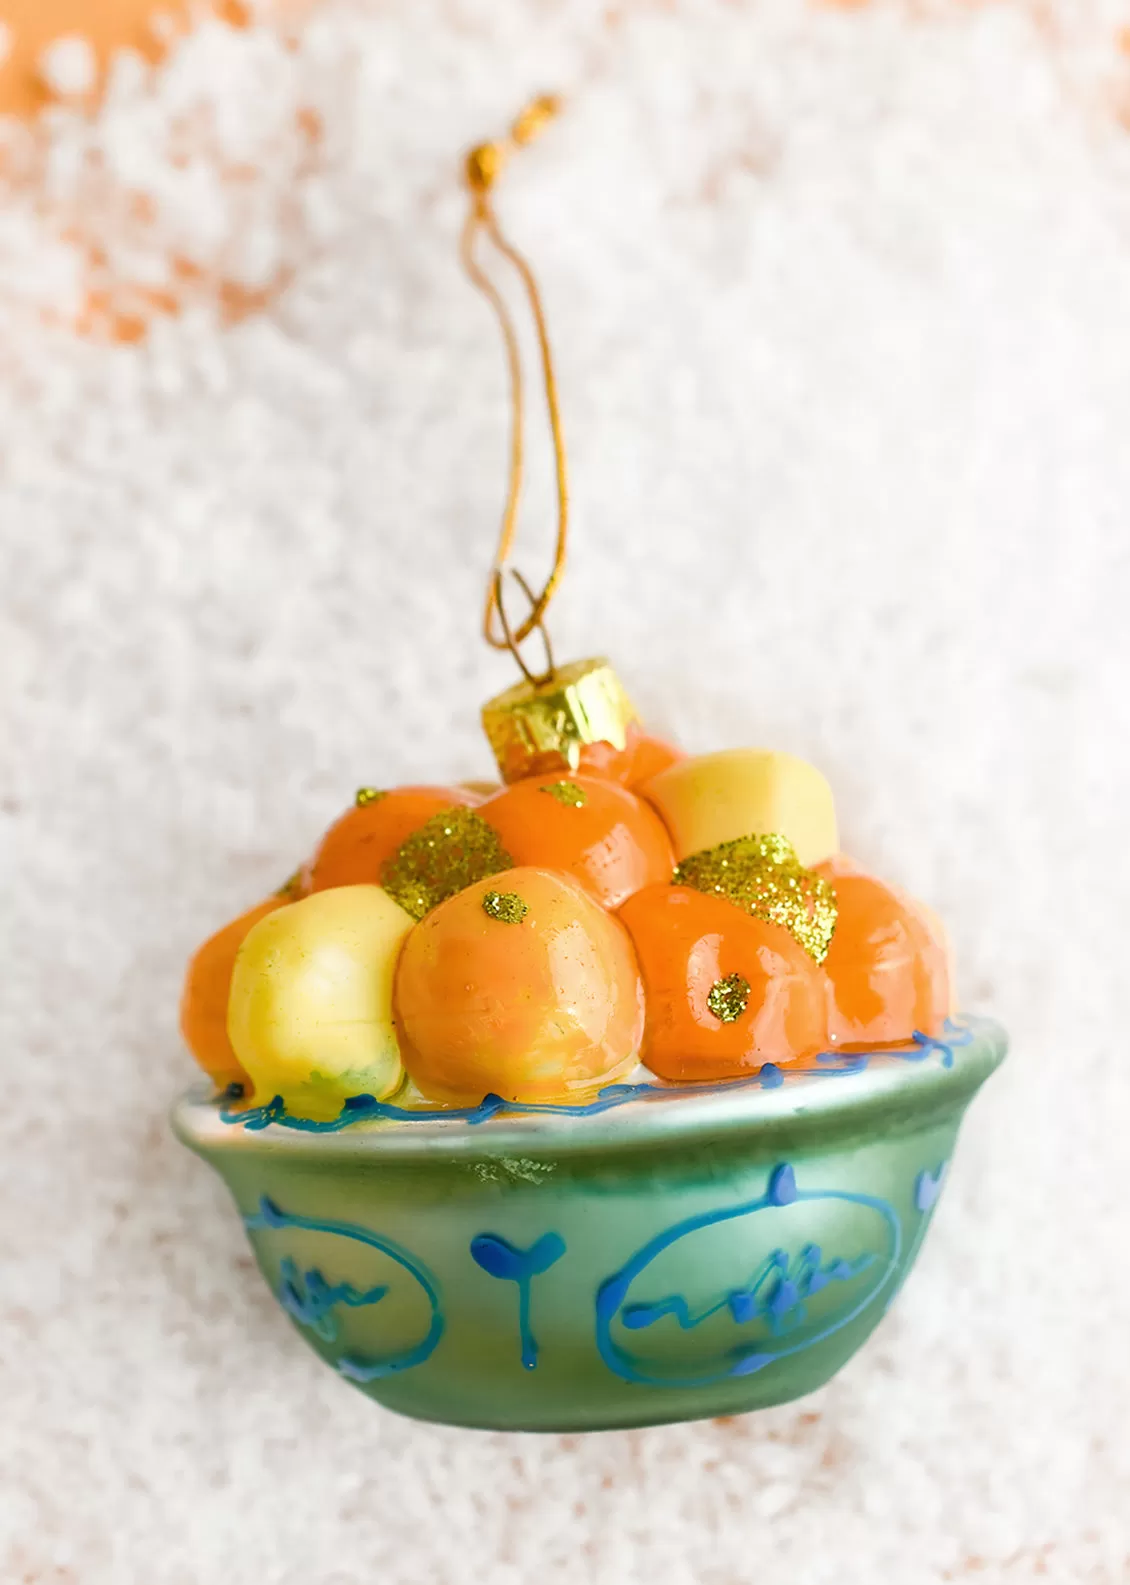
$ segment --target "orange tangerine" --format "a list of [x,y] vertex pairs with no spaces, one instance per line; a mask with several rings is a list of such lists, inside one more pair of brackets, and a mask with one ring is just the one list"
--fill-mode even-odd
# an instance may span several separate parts
[[659,738],[640,734],[627,746],[631,752],[631,761],[623,778],[629,787],[635,788],[687,757],[684,750]]
[[599,777],[546,775],[517,781],[482,804],[476,812],[493,828],[516,864],[538,866],[568,873],[588,889],[606,908],[615,909],[643,886],[670,879],[674,863],[670,839],[658,815],[624,786]]
[[233,967],[238,950],[254,925],[290,901],[290,897],[283,892],[260,903],[227,925],[203,943],[190,962],[183,989],[180,1012],[182,1034],[197,1063],[221,1089],[235,1082],[247,1086],[249,1078],[236,1057],[227,1032],[228,1006]]
[[817,965],[782,926],[754,918],[721,897],[678,886],[651,886],[632,897],[618,915],[633,940],[644,980],[647,1008],[642,1060],[654,1072],[667,1080],[687,1082],[730,1078],[755,1071],[767,1062],[785,1064],[816,1055],[827,1042],[823,975]]
[[427,1097],[455,1105],[476,1104],[489,1092],[517,1101],[580,1100],[635,1066],[643,1024],[642,986],[632,946],[622,926],[571,879],[537,868],[518,867],[474,884],[435,908],[407,937],[398,966],[396,997],[403,1059],[411,1077]]
[[331,826],[322,839],[311,866],[311,889],[317,891],[338,886],[365,883],[380,884],[382,865],[395,854],[405,840],[431,817],[453,807],[470,807],[480,803],[480,795],[465,787],[408,786],[385,793],[369,787],[358,792],[356,805]]
[[[627,730],[625,748],[619,750],[610,742],[602,740],[580,746],[577,770],[583,775],[600,776],[630,787],[635,787],[686,757],[683,751],[660,739],[648,736],[633,726]],[[570,775],[570,768],[563,754],[552,752],[531,756],[524,766],[521,780],[529,776]]]
[[872,876],[844,855],[838,855],[814,867],[835,889],[839,916],[825,963],[830,1044],[841,1049],[907,1042],[915,1031],[937,1036],[951,1007],[947,946],[927,911],[907,895]]

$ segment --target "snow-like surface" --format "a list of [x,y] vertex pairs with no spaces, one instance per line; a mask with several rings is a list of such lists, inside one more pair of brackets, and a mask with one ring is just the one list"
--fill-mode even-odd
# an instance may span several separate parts
[[[1130,74],[1116,44],[1123,8],[1086,1],[825,8],[784,0],[633,5],[339,1],[317,10],[289,48],[267,29],[203,28],[154,80],[127,58],[93,127],[55,110],[45,133],[8,132],[0,238],[0,534],[3,550],[0,1238],[0,1579],[38,1585],[527,1585],[932,1585],[953,1579],[1116,1585],[1130,1577],[1130,1289],[1125,1210],[1130,1073],[1124,1049],[1130,361],[1130,136],[1119,117]],[[931,901],[951,924],[966,1003],[1009,1024],[1014,1055],[974,1108],[919,1271],[874,1341],[814,1399],[747,1420],[582,1439],[468,1435],[388,1417],[315,1363],[262,1286],[221,1185],[169,1137],[165,1108],[191,1072],[174,1027],[182,963],[200,937],[282,880],[358,785],[488,773],[476,707],[511,676],[477,641],[478,608],[504,481],[504,381],[495,328],[457,269],[458,155],[545,85],[569,95],[567,115],[508,175],[499,203],[541,273],[557,345],[576,500],[575,557],[552,623],[560,655],[610,651],[652,721],[697,748],[756,741],[810,755],[832,776],[848,846]],[[92,267],[113,287],[191,285],[189,310],[132,347],[101,347],[40,323],[81,310]],[[257,292],[291,279],[263,312],[224,330],[208,281]]]
[[62,99],[80,96],[91,91],[96,83],[97,66],[93,48],[87,40],[80,36],[64,36],[55,40],[43,50],[40,62],[40,74],[46,86]]

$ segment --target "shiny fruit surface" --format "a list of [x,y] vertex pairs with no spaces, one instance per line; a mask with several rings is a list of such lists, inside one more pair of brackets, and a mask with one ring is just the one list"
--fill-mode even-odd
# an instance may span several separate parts
[[202,944],[188,964],[180,1008],[180,1023],[183,1036],[197,1063],[222,1090],[232,1083],[246,1084],[249,1078],[237,1059],[227,1032],[227,1016],[232,973],[237,953],[249,931],[261,920],[287,904],[288,898],[281,894],[265,900],[232,921]]
[[951,1005],[948,949],[929,912],[904,893],[869,875],[843,855],[815,867],[835,888],[839,917],[824,966],[827,981],[829,1040],[833,1047],[843,1049],[909,1041],[915,1032],[938,1036]]
[[293,1114],[313,1118],[334,1118],[346,1098],[364,1093],[381,1099],[394,1091],[404,1079],[393,1012],[395,963],[414,921],[380,887],[361,884],[318,892],[266,915],[248,932],[235,959],[228,1013],[228,1031],[234,1051],[254,1086],[254,1102],[261,1104],[280,1094]]
[[405,786],[388,792],[363,788],[356,805],[339,818],[326,832],[313,859],[310,876],[312,891],[360,883],[380,884],[382,864],[394,855],[406,839],[432,817],[451,807],[471,807],[481,802],[481,795],[468,787]]
[[654,882],[670,880],[674,860],[667,832],[654,810],[620,784],[599,777],[550,775],[519,780],[483,803],[477,812],[495,831],[516,865],[536,866],[568,873],[606,907],[614,910],[634,892]]
[[419,923],[406,942],[397,977],[397,1012],[404,1038],[404,1060],[413,1080],[427,1097],[456,1105],[475,1105],[492,1091],[510,1100],[545,1101],[583,1098],[629,1071],[637,1061],[643,1018],[641,985],[633,948],[622,926],[569,877],[533,867],[519,867],[476,883],[443,903]]
[[566,776],[573,775],[600,776],[633,788],[687,757],[684,751],[665,740],[647,735],[634,725],[627,728],[625,746],[619,749],[611,742],[600,740],[579,745],[577,765],[572,770],[563,753],[553,752],[532,755],[522,764],[520,774],[511,774],[510,783],[534,776]]
[[783,927],[751,917],[726,899],[671,885],[650,887],[631,898],[618,914],[634,943],[645,985],[646,1019],[642,1059],[653,1072],[670,1081],[697,1081],[730,1078],[757,1071],[764,1063],[786,1064],[815,1056],[826,1044],[824,977],[819,968]]

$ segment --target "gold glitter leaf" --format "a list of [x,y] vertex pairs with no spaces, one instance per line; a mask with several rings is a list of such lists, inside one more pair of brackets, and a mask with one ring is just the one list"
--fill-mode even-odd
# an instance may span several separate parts
[[745,1012],[751,992],[751,986],[740,974],[734,973],[714,983],[707,998],[707,1004],[711,1013],[723,1023],[733,1023]]
[[422,824],[382,866],[381,882],[387,892],[413,917],[419,920],[442,902],[476,882],[514,866],[493,829],[472,809],[453,807],[434,816]]
[[674,869],[673,883],[720,895],[756,918],[783,926],[817,963],[825,961],[837,920],[836,894],[826,880],[801,865],[789,840],[777,834],[741,837],[688,857]]
[[363,807],[377,802],[388,796],[387,791],[367,786],[358,789],[355,799],[356,807]]
[[583,789],[577,784],[568,780],[561,780],[542,787],[540,791],[555,799],[559,803],[565,807],[578,808],[583,808],[587,801],[587,796]]
[[528,904],[517,894],[512,892],[502,893],[491,890],[484,894],[481,905],[484,913],[494,920],[508,924],[520,924],[529,912]]

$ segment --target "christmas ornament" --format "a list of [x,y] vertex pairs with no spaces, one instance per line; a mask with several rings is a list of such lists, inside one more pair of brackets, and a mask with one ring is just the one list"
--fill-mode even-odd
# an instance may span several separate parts
[[[510,481],[482,627],[488,643],[515,656],[523,679],[483,708],[500,782],[362,789],[285,888],[218,932],[191,961],[181,1010],[185,1039],[212,1084],[178,1103],[175,1128],[228,1182],[266,1279],[303,1336],[341,1376],[400,1412],[459,1424],[535,1430],[594,1429],[740,1412],[811,1392],[849,1359],[887,1310],[922,1245],[968,1100],[1005,1055],[1005,1035],[990,1021],[956,1014],[945,934],[929,910],[861,869],[841,852],[831,788],[815,767],[777,751],[742,749],[691,757],[647,733],[606,659],[556,666],[544,622],[563,569],[569,529],[565,452],[546,320],[531,268],[500,231],[491,194],[506,157],[537,134],[556,108],[543,98],[520,117],[509,139],[474,150],[466,165],[471,204],[462,257],[502,325],[513,394]],[[483,241],[518,271],[534,319],[556,463],[558,526],[553,570],[536,592],[512,566],[524,455],[523,369],[510,308],[479,260]],[[546,644],[543,670],[531,670],[523,646],[536,633]],[[505,608],[511,585],[529,606],[516,626]]]

